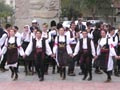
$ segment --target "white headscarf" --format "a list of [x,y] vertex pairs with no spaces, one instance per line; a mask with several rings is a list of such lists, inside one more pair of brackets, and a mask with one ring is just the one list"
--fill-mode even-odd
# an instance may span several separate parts
[[24,27],[28,27],[28,33],[30,33],[31,32],[30,27],[29,25],[25,25]]

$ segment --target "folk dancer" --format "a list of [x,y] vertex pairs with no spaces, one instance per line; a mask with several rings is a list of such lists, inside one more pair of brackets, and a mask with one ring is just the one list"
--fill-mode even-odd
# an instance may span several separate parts
[[83,31],[82,33],[83,37],[84,38],[80,39],[75,48],[75,53],[74,51],[73,56],[78,55],[76,54],[80,54],[80,65],[82,65],[83,70],[82,68],[84,76],[83,79],[84,81],[88,76],[89,73],[89,78],[88,79],[89,81],[92,80],[92,60],[94,56],[94,59],[96,54],[95,51],[95,47],[93,41],[89,38],[87,36],[87,31]]
[[11,78],[15,78],[12,80],[17,80],[18,78],[17,66],[18,64],[18,56],[19,54],[24,57],[24,54],[25,56],[22,46],[21,48],[21,43],[19,38],[15,36],[15,32],[12,28],[9,32],[9,36],[6,40],[4,47],[2,49],[1,54],[3,54],[7,53],[7,64],[11,71]]
[[68,40],[67,42],[67,38],[64,34],[64,28],[62,27],[60,27],[58,33],[59,31],[59,35],[55,38],[55,44],[53,48],[53,52],[56,58],[57,65],[59,66],[60,70],[60,75],[63,81],[66,77],[66,70],[67,60],[68,54],[71,55],[72,55],[72,50],[70,46]]
[[[1,50],[2,49],[8,36],[9,36],[9,31],[12,27],[11,24],[6,24],[5,26],[5,30],[1,31],[2,33],[1,32],[0,45]],[[5,66],[7,58],[7,54],[6,53],[2,56],[4,57],[0,59],[2,59],[1,62],[0,67],[2,72],[8,71],[8,69],[5,69]]]
[[44,72],[45,66],[44,62],[45,58],[45,52],[48,56],[51,55],[52,57],[52,52],[47,40],[43,39],[42,36],[42,32],[41,31],[37,31],[36,34],[36,38],[31,41],[28,46],[25,52],[26,56],[29,56],[32,51],[34,55],[35,64],[35,68],[37,73],[40,80],[41,81],[45,80],[44,79]]
[[[21,35],[22,42],[22,46],[24,50],[25,53],[27,47],[28,47],[29,44],[32,39],[32,34],[30,30],[30,26],[29,25],[25,25],[24,28],[24,30],[22,34]],[[33,61],[34,63],[33,59],[34,60],[32,52],[30,55],[25,58],[24,59],[25,73],[25,75],[33,75]],[[31,68],[32,68],[32,69],[31,70]]]
[[101,33],[101,37],[98,42],[97,53],[97,60],[100,62],[98,63],[100,68],[105,72],[107,76],[107,80],[104,82],[110,82],[111,80],[111,72],[113,69],[114,62],[113,61],[113,57],[118,58],[118,56],[117,56],[115,51],[114,46],[112,43],[112,42],[108,37],[106,34],[108,33],[104,30],[102,30]]

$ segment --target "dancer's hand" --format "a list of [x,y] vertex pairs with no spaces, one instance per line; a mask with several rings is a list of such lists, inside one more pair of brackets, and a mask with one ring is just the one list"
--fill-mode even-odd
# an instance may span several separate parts
[[1,52],[0,54],[0,58],[2,56]]
[[0,51],[0,57],[3,55]]
[[98,57],[99,56],[94,56],[94,60],[96,60]]
[[73,58],[74,57],[73,54],[69,54],[69,56]]
[[120,56],[115,56],[116,59],[120,59]]
[[54,54],[52,54],[51,57],[55,58],[57,56]]
[[26,57],[26,55],[23,55],[23,59],[27,58]]

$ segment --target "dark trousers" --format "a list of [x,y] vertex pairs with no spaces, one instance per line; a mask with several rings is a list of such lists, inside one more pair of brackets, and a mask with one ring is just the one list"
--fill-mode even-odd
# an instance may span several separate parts
[[7,53],[5,53],[3,59],[1,63],[0,68],[4,68],[7,60]]
[[82,71],[85,77],[87,77],[89,73],[89,78],[90,76],[92,79],[92,59],[91,61],[82,63]]
[[60,78],[61,76],[63,80],[64,79],[66,78],[66,67],[65,66],[61,66],[59,67],[60,73]]
[[50,62],[52,66],[52,72],[55,72],[56,66],[56,61],[52,58],[50,58],[50,61],[52,62]]
[[[100,72],[100,67],[98,66],[96,66],[95,69],[96,72]],[[97,49],[98,44],[97,43],[93,43],[95,44],[95,52]]]
[[84,65],[85,64],[80,64],[80,69],[82,74],[83,74],[85,70]]
[[[69,58],[68,67],[68,74],[74,73],[75,65],[76,60],[78,63],[79,59],[78,55],[77,55],[73,58]],[[72,51],[74,51],[76,44],[71,44]]]
[[109,71],[105,70],[104,71],[107,76],[108,77],[106,78],[111,80],[111,72],[113,71]]
[[68,74],[73,73],[74,73],[75,66],[75,62],[79,60],[78,57],[78,56],[73,57],[75,58],[70,58],[70,61],[68,67]]
[[51,63],[53,70],[53,72],[55,72],[56,62],[52,57],[48,56],[45,57],[47,57],[44,62],[45,69],[45,73],[48,73],[49,66]]
[[43,61],[41,55],[38,54],[35,61],[35,68],[39,78],[44,78],[44,70],[45,68],[44,63],[44,59]]
[[24,60],[25,71],[26,75],[30,72],[32,72],[33,75],[34,69],[34,61],[32,60]]
[[17,71],[18,73],[19,71],[19,64],[20,66],[19,61],[18,59]]
[[118,61],[114,58],[113,57],[114,65],[114,74],[118,74]]
[[49,64],[50,58],[50,56],[45,55],[44,66],[44,72],[47,73],[48,73]]
[[120,71],[120,60],[117,61],[118,65],[118,71]]
[[[14,80],[17,80],[18,76],[18,71],[17,67],[9,67],[11,72],[11,78],[13,78],[14,77]],[[14,76],[15,75],[15,78]]]
[[17,74],[18,70],[17,72],[17,67],[9,67],[12,73]]
[[92,78],[92,59],[90,55],[89,57],[89,54],[85,52],[85,53],[81,55],[80,62],[81,67],[82,65],[82,71],[84,75],[85,78],[89,75],[90,78]]

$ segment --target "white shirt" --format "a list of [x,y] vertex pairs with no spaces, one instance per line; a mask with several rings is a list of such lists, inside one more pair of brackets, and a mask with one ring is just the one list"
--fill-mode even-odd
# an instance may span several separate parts
[[72,31],[73,37],[71,39],[70,31],[68,31],[64,34],[67,36],[67,40],[69,40],[69,43],[72,44],[76,44],[77,42],[74,37],[75,37],[75,31]]
[[23,41],[28,42],[30,42],[32,39],[32,34],[29,32],[25,33],[22,33],[21,37]]
[[[73,56],[77,55],[80,49],[80,42],[79,40],[76,46],[74,51]],[[91,46],[91,51],[93,52],[91,52],[94,57],[96,55],[95,48],[93,41],[91,40],[90,44]],[[82,45],[83,49],[88,49],[90,47],[87,47],[87,38],[83,38],[83,47]]]
[[[88,33],[87,37],[88,35],[88,38],[93,39],[93,33],[91,32],[92,33]],[[80,33],[80,39],[84,38],[83,37],[82,33]]]
[[7,37],[7,36],[6,32],[5,35],[4,33],[0,39],[0,47],[4,44]]
[[42,38],[47,38],[48,42],[50,42],[51,41],[51,37],[50,33],[46,32],[42,32]]
[[[56,54],[58,46],[58,37],[56,37],[55,40],[55,44],[53,48],[53,53]],[[66,45],[67,43],[66,48],[68,54],[72,54],[72,50],[69,44],[69,42],[70,41],[66,40]],[[60,34],[59,38],[59,42],[65,42],[65,36],[61,36]],[[67,38],[66,37],[66,39],[67,39]]]
[[[107,67],[107,71],[111,71],[113,68],[114,67],[113,56],[116,56],[116,53],[113,45],[110,40],[109,38],[108,40],[109,50],[108,63]],[[98,42],[97,51],[97,55],[98,55],[102,54],[100,53],[101,49],[101,47],[105,45],[107,40],[106,36],[105,38],[101,38]]]
[[19,38],[20,40],[21,43],[21,34],[18,32],[16,32],[15,36]]
[[[25,53],[28,57],[29,56],[33,49],[33,41],[31,40],[26,50],[25,49]],[[45,41],[46,53],[47,55],[51,55],[52,53],[51,49],[47,40]],[[41,48],[42,46],[42,39],[38,40],[37,38],[36,41],[36,47]]]
[[[8,43],[13,44],[11,43],[15,43],[15,37],[10,37],[8,41],[8,37],[6,40],[4,47],[3,47],[1,52],[3,53],[1,54],[5,54],[7,50],[8,44]],[[17,46],[18,48],[19,46],[18,51],[21,56],[25,55],[24,52],[23,48],[21,47],[21,43],[19,38],[16,39]]]
[[83,49],[87,49],[88,48],[87,45],[87,38],[83,38],[83,47],[82,45]]
[[38,48],[42,48],[42,39],[36,39],[36,47]]
[[[118,37],[114,35],[116,35],[116,32],[115,34],[111,36],[109,33],[109,37],[111,37],[109,39],[114,46],[116,47],[118,44]],[[113,38],[115,39],[113,42]],[[114,38],[114,37],[115,37],[116,38]]]
[[[102,47],[106,44],[107,38],[105,37],[106,38],[101,38],[98,42],[97,51],[97,55],[100,55],[100,51],[101,47]],[[113,55],[111,56],[116,56],[116,53],[114,49],[114,46],[110,39],[108,39],[108,43],[110,51],[110,56]]]

